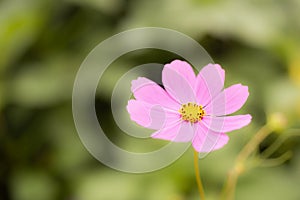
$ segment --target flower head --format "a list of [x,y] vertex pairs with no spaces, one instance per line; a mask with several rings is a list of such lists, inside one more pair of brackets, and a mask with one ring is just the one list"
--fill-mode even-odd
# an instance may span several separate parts
[[209,152],[220,148],[227,144],[229,137],[224,133],[239,129],[249,124],[251,120],[251,115],[245,115],[225,116],[235,112],[241,108],[249,96],[248,87],[240,84],[233,85],[223,90],[225,78],[225,71],[217,64],[209,64],[203,68],[196,77],[192,67],[186,61],[175,60],[164,66],[162,73],[163,88],[154,82],[146,78],[142,77],[132,81],[132,85],[131,89],[134,95],[135,99],[129,100],[127,107],[129,113],[132,120],[144,127],[156,130],[150,137],[177,142],[187,142],[191,141],[195,150],[199,152]]

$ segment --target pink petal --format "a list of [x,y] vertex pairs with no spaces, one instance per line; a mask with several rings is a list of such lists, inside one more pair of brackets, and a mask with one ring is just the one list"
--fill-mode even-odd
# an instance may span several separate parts
[[169,67],[164,67],[163,71],[162,72],[162,81],[165,88],[169,95],[171,96],[180,103],[183,104],[190,102],[196,102],[196,98],[195,97],[193,88],[183,75],[182,75],[176,71],[176,70]]
[[190,64],[184,61],[179,60],[175,60],[170,63],[171,64],[166,64],[165,67],[168,67],[174,70],[179,74],[181,74],[192,87],[195,85],[196,81],[196,77],[194,72],[193,69]]
[[178,121],[180,120],[180,115],[178,114],[165,109],[159,105],[153,105],[137,100],[130,100],[127,105],[127,109],[130,115],[131,120],[135,121],[138,124],[144,127],[156,130],[160,129],[168,124],[173,124]]
[[222,148],[228,142],[229,138],[226,134],[222,133],[215,132],[209,129],[202,124],[200,123],[195,124],[197,125],[195,135],[193,139],[192,144],[194,148],[197,152],[206,153]]
[[220,65],[216,64],[209,64],[203,68],[200,72],[197,77],[195,88],[196,98],[197,96],[198,103],[204,106],[208,104],[216,95],[220,93],[224,86],[225,76],[225,72],[221,67]]
[[247,114],[248,115],[243,115],[229,116],[219,117],[205,116],[201,122],[209,129],[210,129],[216,132],[229,132],[234,130],[239,129],[249,124],[250,123],[252,118],[251,115]]
[[179,104],[170,97],[166,91],[157,84],[154,82],[148,79],[143,77],[139,77],[137,80],[133,80],[131,90],[137,100],[141,100],[150,104],[155,105],[157,104],[162,106],[166,108],[169,108],[176,111],[180,108],[180,104]]
[[237,85],[232,85],[231,87],[227,88],[223,91],[215,98],[214,98],[212,102],[204,108],[207,114],[210,115],[220,116],[221,115],[227,115],[235,112],[241,108],[244,104],[249,96],[248,87],[240,84],[235,84]]
[[176,142],[186,142],[191,141],[194,135],[194,130],[191,124],[187,122],[183,122],[181,121],[179,122],[174,124],[170,126],[168,126],[156,132],[151,135],[152,138],[161,139]]
[[211,101],[212,97],[209,91],[209,89],[204,78],[199,74],[197,77],[195,92],[197,99],[197,103],[198,103],[203,106],[207,105],[210,101]]

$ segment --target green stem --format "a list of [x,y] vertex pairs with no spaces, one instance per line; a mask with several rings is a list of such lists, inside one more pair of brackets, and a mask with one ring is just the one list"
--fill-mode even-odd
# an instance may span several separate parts
[[234,199],[234,195],[237,182],[239,175],[243,172],[245,163],[249,156],[255,151],[258,146],[272,131],[269,127],[270,126],[264,125],[254,136],[246,145],[239,154],[235,162],[235,164],[233,168],[228,175],[228,176],[222,195],[222,199],[226,200],[230,200]]
[[205,200],[205,195],[203,187],[200,176],[199,166],[198,161],[199,160],[198,156],[198,152],[194,150],[194,165],[195,173],[198,189],[200,195],[200,199],[203,200]]
[[281,136],[265,150],[261,153],[261,155],[263,158],[267,158],[273,154],[285,141],[291,137],[298,136],[300,136],[300,129],[289,129],[282,133],[281,132]]

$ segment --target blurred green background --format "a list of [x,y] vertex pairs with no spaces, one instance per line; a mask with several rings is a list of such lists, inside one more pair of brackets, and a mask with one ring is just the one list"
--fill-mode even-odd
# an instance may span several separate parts
[[[107,168],[91,156],[80,141],[73,123],[71,101],[73,82],[82,61],[93,48],[100,42],[116,33],[132,28],[148,26],[164,27],[174,29],[190,36],[195,39],[204,47],[217,63],[221,64],[226,71],[226,86],[240,82],[250,87],[250,97],[240,113],[250,113],[253,117],[253,122],[246,128],[229,133],[231,140],[223,149],[212,153],[199,162],[208,199],[217,199],[228,171],[238,153],[259,128],[270,120],[275,127],[283,121],[287,122],[286,126],[277,128],[259,147],[258,154],[270,145],[276,138],[300,127],[300,0],[276,0],[184,0],[60,0],[1,0],[0,5],[0,193],[0,200],[51,200],[55,199],[74,200],[190,200],[199,199],[196,187],[191,149],[171,166],[156,172],[140,175],[123,173]],[[300,137],[289,137],[271,156],[276,157],[288,150],[293,152],[292,156],[281,165],[270,167],[258,167],[245,172],[239,180],[235,199],[252,200],[284,199],[291,200],[300,200]],[[123,137],[112,118],[110,107],[110,98],[112,87],[120,76],[132,67],[149,62],[166,63],[177,57],[172,54],[155,50],[143,50],[125,55],[116,61],[101,81],[105,87],[96,99],[96,111],[105,117],[103,123],[113,141],[124,148],[135,149],[131,137]],[[157,146],[159,142],[148,139],[142,143],[148,143],[150,148]]]

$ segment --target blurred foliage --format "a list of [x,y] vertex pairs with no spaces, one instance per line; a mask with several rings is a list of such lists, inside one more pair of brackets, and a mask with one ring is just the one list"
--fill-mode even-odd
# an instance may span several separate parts
[[[241,113],[252,113],[253,123],[246,128],[230,133],[231,140],[225,148],[211,154],[199,162],[209,199],[217,199],[226,175],[239,151],[258,129],[277,112],[286,120],[288,128],[300,128],[300,0],[267,0],[263,1],[255,0],[211,0],[164,0],[160,1],[134,0],[42,0],[1,0],[0,5],[0,106],[0,199],[7,200],[41,200],[60,199],[97,200],[101,199],[112,200],[166,199],[175,200],[198,199],[192,164],[192,152],[189,151],[172,166],[153,173],[140,175],[126,174],[109,169],[98,162],[85,149],[78,138],[72,118],[71,100],[73,81],[82,61],[93,47],[103,40],[121,31],[136,27],[153,26],[172,28],[195,38],[226,71],[226,85],[240,82],[250,87],[250,98]],[[293,151],[293,157],[282,165],[270,168],[257,168],[242,175],[236,191],[237,199],[254,199],[258,200],[279,199],[300,200],[300,193],[298,187],[300,183],[300,138],[294,137],[285,141],[278,150],[287,149]],[[103,87],[96,100],[98,113],[104,113],[106,117],[104,124],[114,141],[124,148],[136,145],[143,150],[143,145],[138,146],[139,140],[123,136],[114,124],[110,109],[110,96],[114,85],[120,76],[134,66],[151,62],[166,63],[171,61],[175,55],[149,50],[144,50],[139,53],[134,52],[124,56],[114,63],[101,80]],[[286,129],[278,129],[261,145],[260,151],[266,149],[279,135],[286,134]],[[142,141],[152,148],[162,143],[149,139]]]

